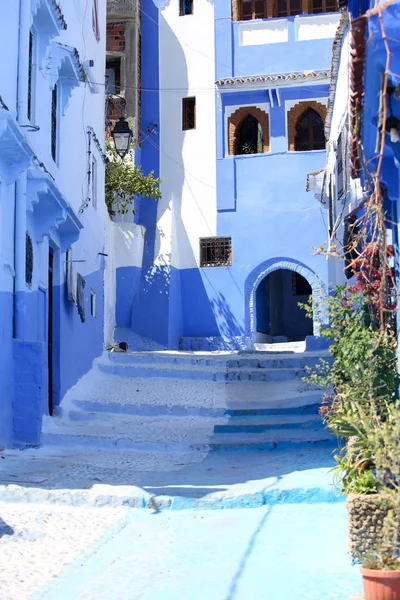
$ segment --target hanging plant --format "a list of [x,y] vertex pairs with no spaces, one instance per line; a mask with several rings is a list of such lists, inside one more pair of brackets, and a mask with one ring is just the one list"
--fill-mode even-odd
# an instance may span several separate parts
[[158,200],[162,197],[159,187],[162,179],[154,177],[154,170],[146,175],[142,172],[141,167],[133,164],[133,153],[132,149],[122,160],[117,154],[110,140],[107,140],[106,148],[109,160],[105,170],[105,198],[108,209],[110,215],[117,213],[121,214],[134,213],[134,200],[136,196],[142,196]]

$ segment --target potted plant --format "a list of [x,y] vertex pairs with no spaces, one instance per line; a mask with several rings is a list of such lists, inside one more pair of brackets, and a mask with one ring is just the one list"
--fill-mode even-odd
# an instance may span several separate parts
[[387,514],[383,523],[381,543],[377,544],[372,552],[362,560],[361,573],[363,581],[365,600],[400,600],[400,547],[399,543],[400,533],[400,408],[398,403],[390,405],[386,420],[374,418],[374,431],[368,435],[368,439],[374,460],[377,478],[381,484],[381,501],[387,504]]

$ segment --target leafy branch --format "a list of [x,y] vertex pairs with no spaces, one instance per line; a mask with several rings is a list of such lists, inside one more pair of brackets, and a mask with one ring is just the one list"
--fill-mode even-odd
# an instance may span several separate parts
[[105,172],[105,198],[110,216],[116,213],[125,214],[135,211],[133,207],[135,196],[142,196],[159,200],[161,197],[160,187],[161,179],[154,177],[154,170],[147,175],[144,174],[141,167],[133,164],[133,154],[131,150],[122,160],[117,154],[110,141],[108,139],[107,144],[107,153],[109,160]]

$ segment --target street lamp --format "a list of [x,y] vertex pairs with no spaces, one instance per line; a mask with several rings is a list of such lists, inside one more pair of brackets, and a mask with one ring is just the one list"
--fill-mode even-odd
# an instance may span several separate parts
[[128,123],[124,117],[119,117],[119,121],[115,125],[111,132],[114,142],[116,151],[118,155],[122,158],[128,153],[132,139],[133,135],[132,131],[129,127]]

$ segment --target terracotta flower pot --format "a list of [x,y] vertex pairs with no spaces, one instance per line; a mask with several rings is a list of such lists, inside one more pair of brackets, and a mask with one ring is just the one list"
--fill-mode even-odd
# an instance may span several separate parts
[[375,570],[362,567],[360,568],[363,580],[363,584],[365,600],[400,600],[400,570],[396,571],[390,570]]

